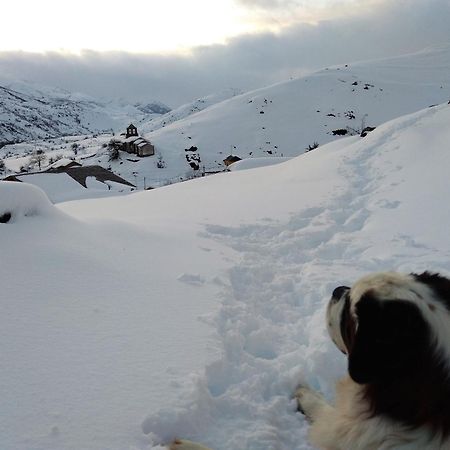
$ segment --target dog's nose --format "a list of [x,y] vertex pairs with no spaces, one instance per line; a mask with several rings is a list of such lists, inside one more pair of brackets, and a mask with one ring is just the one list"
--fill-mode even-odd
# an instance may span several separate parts
[[337,300],[341,299],[344,293],[350,289],[349,287],[345,286],[340,286],[336,288],[335,288],[332,294],[332,298]]

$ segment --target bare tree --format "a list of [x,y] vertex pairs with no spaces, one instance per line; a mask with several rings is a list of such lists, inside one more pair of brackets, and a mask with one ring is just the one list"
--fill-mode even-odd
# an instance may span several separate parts
[[79,154],[78,153],[79,146],[78,143],[74,142],[71,146],[72,151],[73,149],[74,155],[75,155]]
[[30,159],[30,164],[34,166],[37,165],[38,165],[39,170],[41,170],[41,164],[46,161],[47,157],[44,152],[43,150],[36,150],[32,155]]
[[120,149],[122,145],[122,143],[118,140],[114,138],[112,138],[109,142],[107,146],[108,148],[109,161],[114,161],[120,159]]

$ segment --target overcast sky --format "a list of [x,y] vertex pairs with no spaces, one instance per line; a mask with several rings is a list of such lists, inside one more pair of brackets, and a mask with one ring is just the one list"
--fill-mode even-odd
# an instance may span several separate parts
[[159,100],[173,107],[201,96],[231,87],[247,90],[266,85],[330,65],[413,52],[429,46],[450,42],[450,0],[162,0],[94,1],[16,0],[2,4],[2,16],[12,18],[3,22],[0,31],[0,75],[15,79],[24,79],[86,93],[98,97],[122,97],[131,101]]

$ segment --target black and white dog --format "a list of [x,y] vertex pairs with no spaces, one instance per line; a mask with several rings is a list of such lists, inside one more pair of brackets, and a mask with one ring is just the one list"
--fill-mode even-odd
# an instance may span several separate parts
[[[408,275],[388,272],[369,275],[356,282],[351,288],[344,286],[336,288],[329,303],[327,313],[327,324],[330,336],[338,348],[348,356],[348,375],[337,383],[335,406],[329,405],[321,395],[306,387],[299,388],[296,393],[299,409],[312,423],[310,434],[311,443],[320,449],[331,450],[423,450],[450,449],[450,280],[437,274],[425,273]],[[176,441],[170,446],[170,450],[210,450],[200,445],[187,441]]]
[[311,420],[310,441],[319,448],[330,450],[409,449],[450,449],[450,280],[437,274],[426,273],[419,274],[378,273],[362,278],[351,287],[342,286],[335,289],[328,306],[327,323],[330,336],[338,348],[348,356],[348,376],[337,383],[335,407],[328,405],[320,394],[302,386],[296,393],[299,409]]

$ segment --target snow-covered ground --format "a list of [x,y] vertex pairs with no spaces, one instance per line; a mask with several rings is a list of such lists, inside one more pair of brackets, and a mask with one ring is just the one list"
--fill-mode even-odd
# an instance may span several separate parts
[[52,206],[37,188],[17,183],[0,183],[0,217],[11,212],[10,221],[0,225],[0,278],[1,286],[0,351],[3,361],[0,377],[0,435],[2,450],[155,450],[177,436],[204,442],[215,450],[309,450],[306,435],[308,424],[295,410],[292,394],[299,381],[320,389],[331,399],[335,381],[345,372],[345,359],[327,337],[324,320],[325,306],[334,286],[351,283],[366,272],[392,269],[409,272],[428,269],[450,275],[450,209],[446,206],[450,188],[448,143],[450,139],[450,106],[446,104],[405,116],[381,126],[365,138],[345,138],[278,165],[222,174],[123,197],[75,201]]
[[245,170],[268,166],[277,164],[285,162],[291,159],[286,157],[279,157],[275,158],[271,157],[262,157],[260,158],[246,158],[231,164],[228,168],[228,170],[232,171]]

